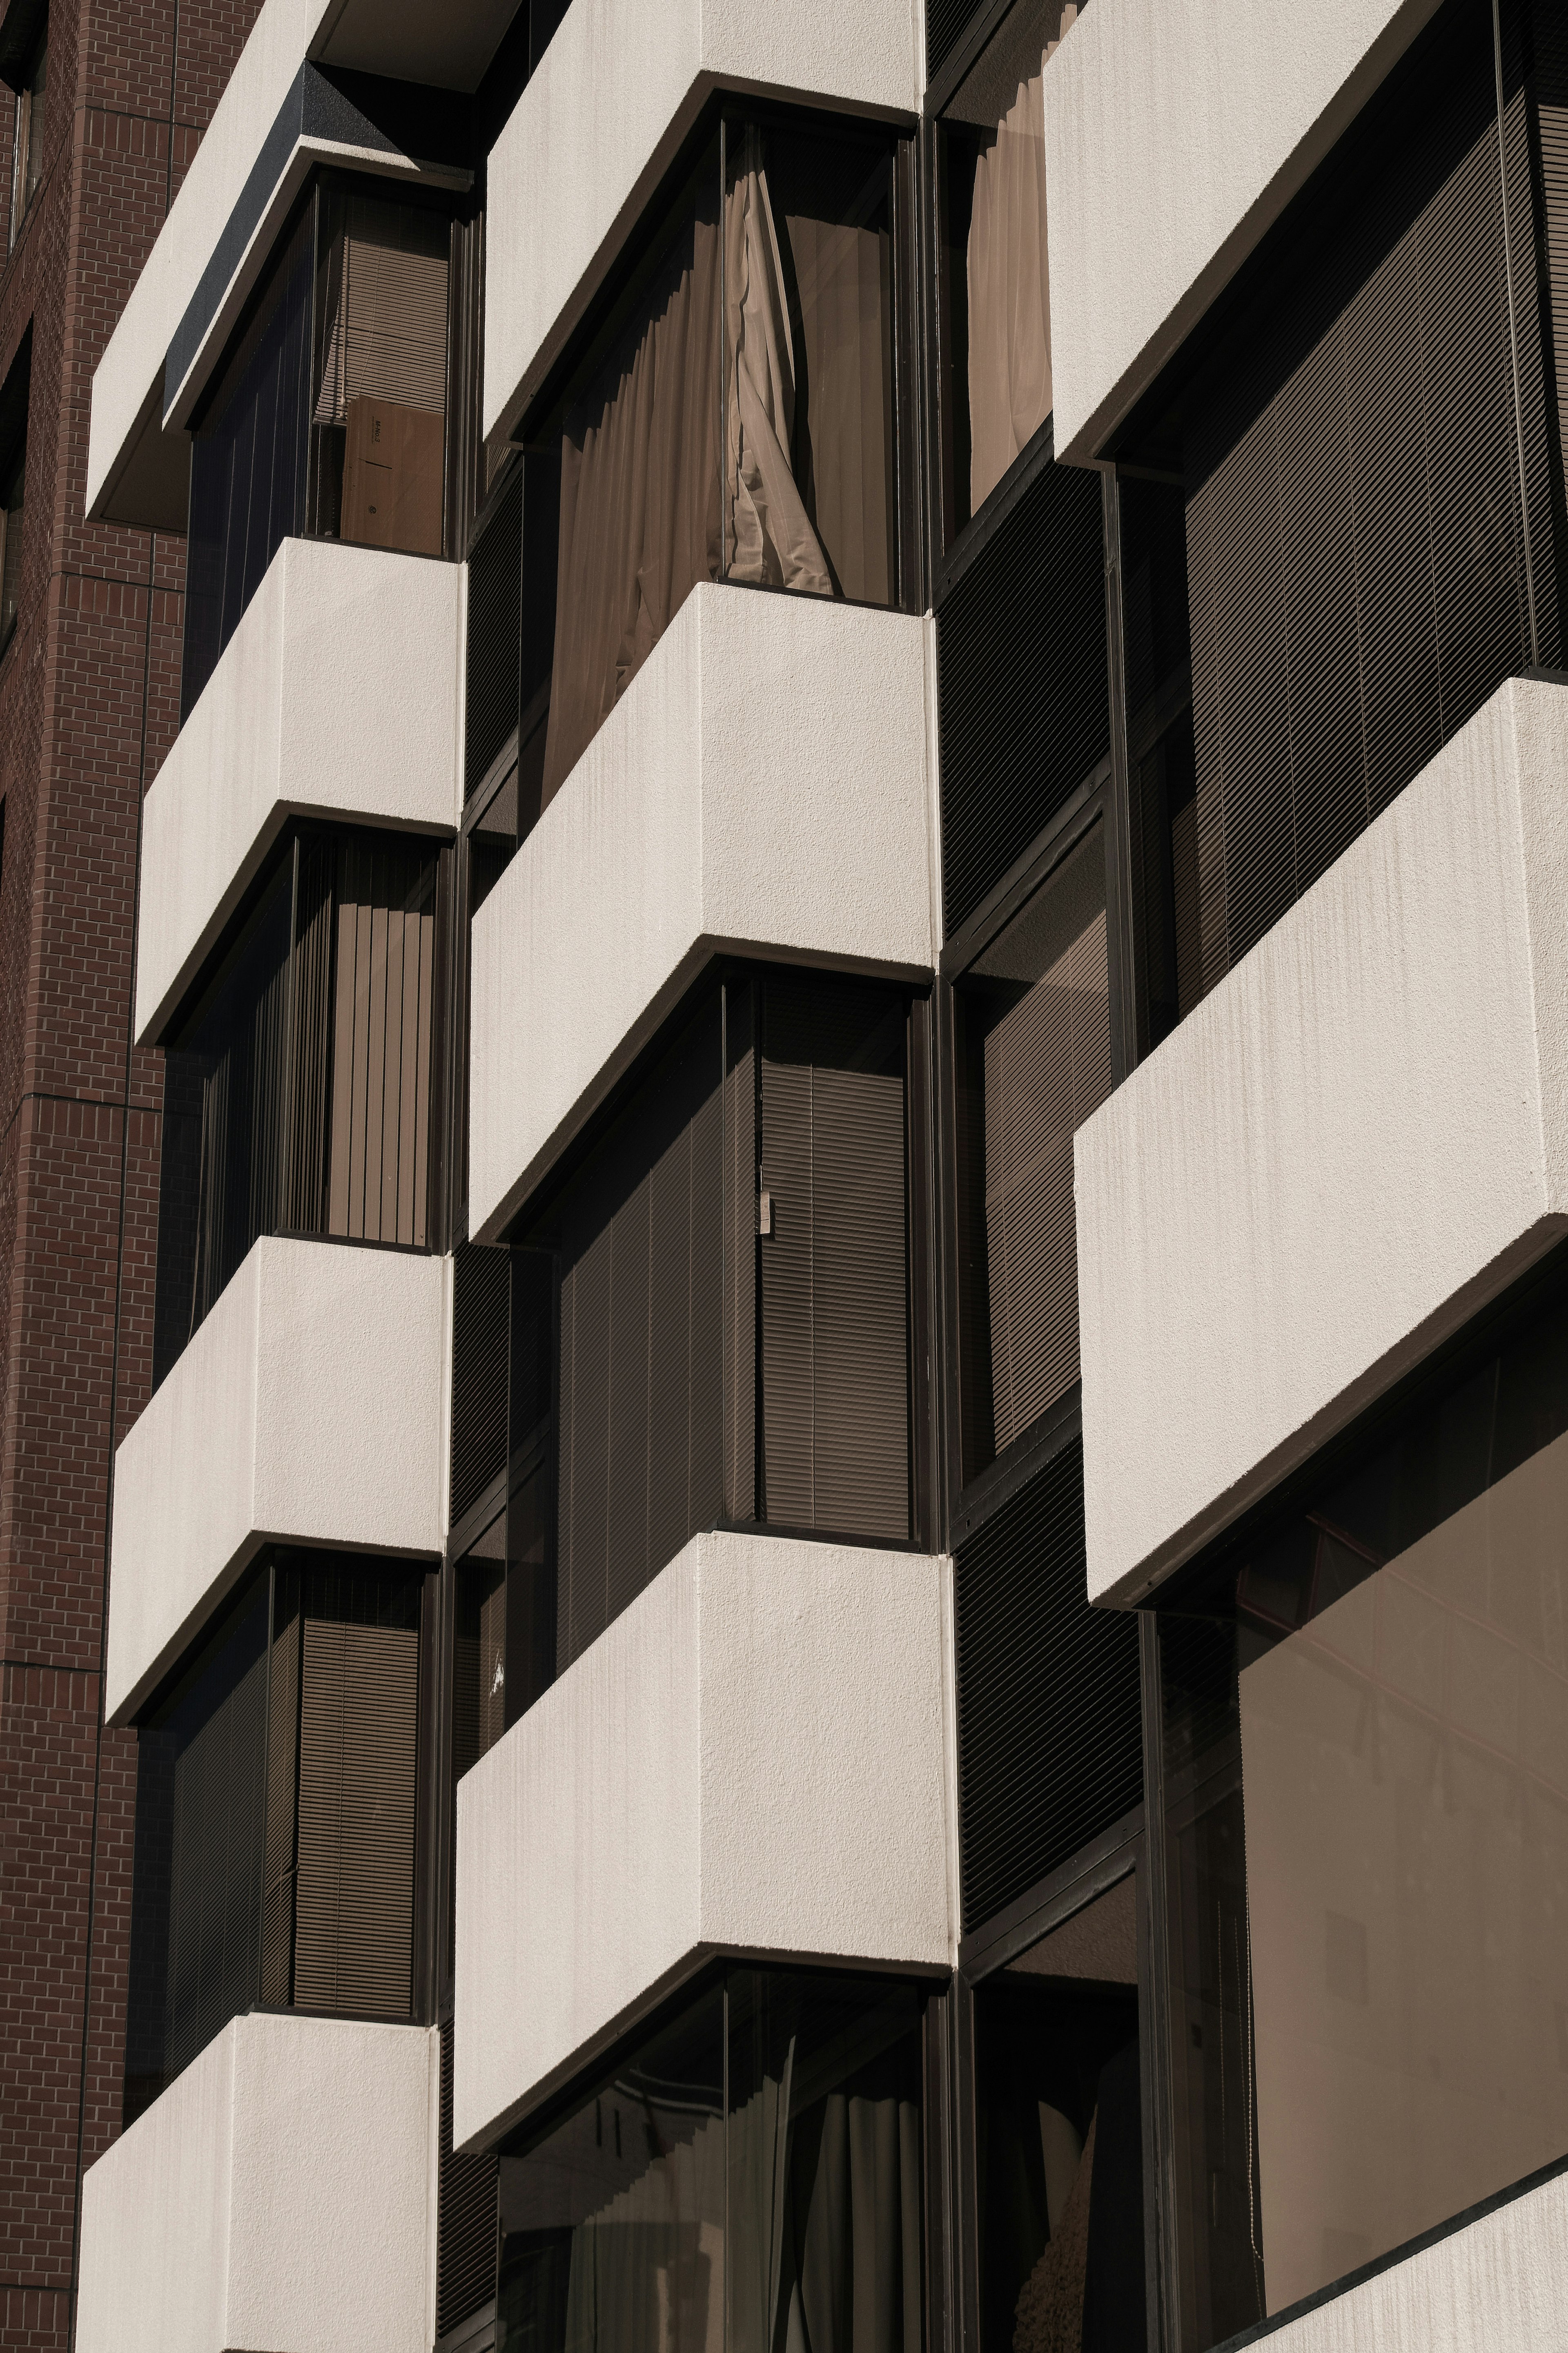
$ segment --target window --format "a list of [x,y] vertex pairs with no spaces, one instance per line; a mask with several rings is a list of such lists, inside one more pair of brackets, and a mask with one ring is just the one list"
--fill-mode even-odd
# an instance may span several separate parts
[[889,987],[805,974],[736,975],[711,991],[553,1198],[535,1214],[511,1259],[511,1452],[504,1483],[493,1433],[485,1458],[490,1482],[474,1522],[506,1509],[469,1563],[481,1650],[487,1609],[505,1609],[489,1638],[504,1670],[507,1725],[607,1627],[693,1535],[723,1523],[804,1529],[866,1542],[910,1543],[918,1532],[920,1483],[913,1437],[908,1212],[910,1054],[923,1054],[923,1009]]
[[1183,2348],[1193,2353],[1273,2314],[1568,2153],[1568,1577],[1561,1535],[1568,1487],[1568,1337],[1559,1285],[1548,1304],[1448,1372],[1390,1427],[1345,1449],[1268,1525],[1239,1533],[1160,1605],[1170,2022]]
[[406,1566],[277,1551],[138,1727],[137,1798],[124,2117],[129,2125],[230,2021],[254,2003],[399,2020],[411,2016],[421,1575]]
[[1044,66],[1079,13],[1074,0],[1017,0],[940,116],[943,224],[942,270],[946,325],[941,389],[946,540],[951,544],[1039,435],[1052,412],[1052,393],[1043,81]]
[[182,717],[188,715],[285,536],[301,533],[437,556],[446,547],[446,427],[453,225],[446,212],[368,194],[322,176],[305,198],[205,396],[194,427]]
[[717,579],[888,605],[901,596],[896,439],[895,142],[884,133],[726,114],[712,147],[655,231],[634,280],[601,320],[562,395],[525,428],[524,595],[553,654],[522,680],[523,800],[533,813],[547,805],[698,582]]
[[1130,1873],[974,1987],[973,2044],[977,2232],[982,2353],[1133,2353],[1147,2343],[1136,1878]]
[[423,840],[363,833],[334,835],[300,831],[275,861],[253,913],[166,1053],[154,1374],[160,1379],[207,1314],[259,1234],[291,1231],[424,1248],[428,1237],[437,851]]
[[729,1968],[721,1982],[636,2046],[565,2118],[541,2137],[502,2145],[496,2344],[550,2353],[585,2344],[668,2347],[671,2353],[771,2353],[778,2346],[877,2348],[879,2353],[921,2353],[921,2001],[914,1987],[860,1977]]
[[47,52],[47,26],[39,30],[16,91],[13,143],[13,166],[8,245],[14,248],[41,176],[43,164]]
[[1047,876],[959,975],[954,987],[955,1207],[958,1233],[963,1477],[968,1481],[1076,1388],[1079,1377],[1073,1134],[1111,1091],[1104,826],[1091,813]]

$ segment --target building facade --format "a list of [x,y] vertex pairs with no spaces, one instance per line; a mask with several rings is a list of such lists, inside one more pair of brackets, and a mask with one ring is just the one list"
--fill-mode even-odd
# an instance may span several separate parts
[[92,363],[79,527],[170,564],[165,733],[143,765],[122,1067],[148,1091],[137,1313],[121,1319],[105,1645],[85,1721],[117,1772],[117,1942],[82,1968],[105,2048],[100,2134],[82,2138],[76,2346],[419,2353],[1164,2353],[1555,2344],[1568,2267],[1568,1577],[1556,1450],[1568,1431],[1568,30],[1548,0],[1352,0],[1331,12],[1134,0],[632,5],[632,0],[264,1]]

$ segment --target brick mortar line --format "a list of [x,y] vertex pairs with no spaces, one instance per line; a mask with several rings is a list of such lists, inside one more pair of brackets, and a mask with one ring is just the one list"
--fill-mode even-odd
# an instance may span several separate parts
[[97,1680],[103,1671],[97,1667],[66,1666],[48,1660],[18,1658],[8,1654],[0,1654],[0,1668],[18,1668],[31,1671],[35,1669],[63,1673],[79,1673]]

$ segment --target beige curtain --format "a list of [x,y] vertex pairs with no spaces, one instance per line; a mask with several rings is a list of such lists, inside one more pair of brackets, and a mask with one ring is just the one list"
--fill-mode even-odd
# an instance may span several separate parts
[[784,229],[793,259],[805,350],[807,414],[796,419],[795,470],[808,513],[842,595],[859,601],[887,603],[892,596],[891,537],[892,360],[889,237],[887,229],[790,213]]
[[654,290],[651,305],[591,390],[568,416],[563,438],[556,629],[541,807],[547,806],[698,580],[719,575],[719,234],[710,207],[682,229]]
[[[1050,413],[1052,401],[1042,70],[1059,43],[1053,39],[1043,47],[1040,73],[1017,83],[1016,95],[977,162],[967,257],[969,314],[968,381],[971,438],[971,512],[976,511]],[[1059,18],[1063,37],[1076,18],[1077,6],[1069,0]]]
[[[725,228],[726,367],[725,506],[731,579],[826,595],[834,592],[827,563],[795,477],[792,456],[796,425],[796,362],[784,284],[783,265],[764,171],[750,160],[727,195]],[[745,134],[750,154],[758,149],[755,132]]]

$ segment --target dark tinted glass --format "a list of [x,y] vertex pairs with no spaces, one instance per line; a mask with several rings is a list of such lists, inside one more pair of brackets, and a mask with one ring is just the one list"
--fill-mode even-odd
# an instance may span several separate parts
[[1135,1882],[1130,1876],[977,1988],[974,1996],[976,2150],[983,2353],[1137,2353],[1146,2341]]
[[919,2000],[912,1989],[878,1980],[737,1969],[631,2055],[531,2149],[500,2158],[497,2348],[552,2353],[612,2344],[618,2353],[782,2353],[782,2348],[841,2346],[848,2353],[921,2353],[921,2177]]
[[1182,2343],[1195,2352],[1410,2239],[1568,2151],[1568,1966],[1560,1928],[1568,1908],[1568,1575],[1561,1537],[1568,1484],[1568,1325],[1556,1304],[1500,1352],[1218,1571],[1205,1595],[1162,1620],[1174,2087],[1182,2257]]
[[972,1476],[1073,1388],[1079,1377],[1072,1135],[1110,1092],[1110,1049],[1103,828],[1098,821],[962,977],[955,995],[956,1087],[965,1477]]
[[188,716],[284,537],[303,528],[313,217],[309,205],[268,270],[237,345],[211,392],[193,437],[181,720]]

